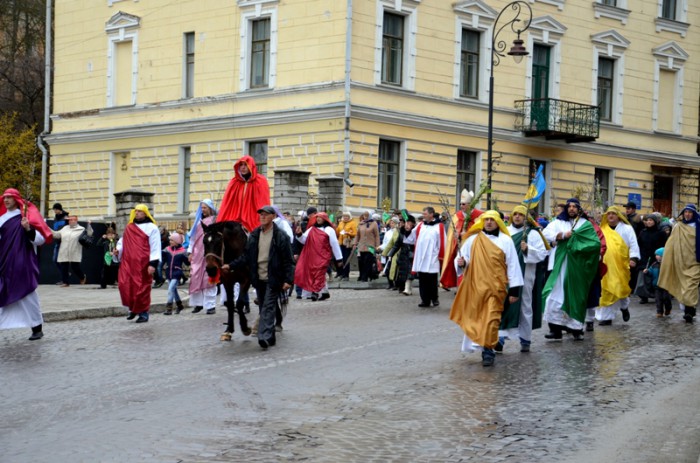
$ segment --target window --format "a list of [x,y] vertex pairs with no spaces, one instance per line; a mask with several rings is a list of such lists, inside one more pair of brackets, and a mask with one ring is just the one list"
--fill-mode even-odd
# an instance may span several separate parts
[[662,0],[661,17],[665,19],[676,20],[677,16],[677,0]]
[[462,189],[476,193],[477,163],[478,156],[476,152],[464,150],[458,150],[457,156],[456,197],[459,202]]
[[678,43],[671,41],[652,49],[655,58],[654,69],[652,107],[652,129],[680,134],[682,129],[684,100],[683,96],[684,84],[684,65],[689,55]]
[[400,159],[401,143],[396,141],[380,140],[379,144],[378,167],[377,204],[380,208],[384,198],[391,198],[391,208],[397,207],[399,202],[399,177]]
[[[540,161],[531,159],[529,162],[529,168],[528,183],[527,188],[532,183],[541,164],[543,167],[542,174],[546,180],[547,178],[548,167],[546,161]],[[537,205],[533,210],[540,214],[546,214],[548,202],[547,191],[546,189]]]
[[135,105],[137,96],[138,68],[138,30],[140,26],[140,17],[118,12],[107,21],[105,30],[108,36],[107,65],[107,107]]
[[612,119],[613,91],[614,71],[615,64],[614,60],[607,58],[599,58],[598,69],[598,103],[600,116],[600,120],[611,121]]
[[600,3],[606,5],[615,7],[616,5],[617,7],[617,0],[600,0]]
[[535,44],[533,48],[532,83],[532,99],[543,99],[549,97],[550,56],[550,47],[537,44]]
[[462,29],[462,35],[461,48],[460,97],[478,98],[479,86],[479,61],[480,39],[481,34],[477,31]]
[[630,11],[626,9],[627,7],[627,0],[597,0],[593,3],[594,11],[594,15],[596,19],[603,17],[619,20],[623,25],[627,24],[629,17]]
[[258,174],[265,176],[267,176],[268,150],[268,142],[265,140],[261,141],[254,141],[248,142],[248,152],[249,156],[253,157],[256,164]]
[[178,181],[179,185],[178,192],[178,213],[187,213],[189,209],[190,188],[191,180],[191,147],[180,147],[179,158]]
[[184,65],[184,80],[183,78],[184,94],[184,98],[192,98],[194,95],[194,76],[195,54],[195,36],[194,32],[184,33],[184,52],[185,56]]
[[403,58],[404,36],[404,17],[400,15],[388,12],[384,12],[384,19],[383,26],[381,78],[382,83],[397,85],[402,85]]
[[270,61],[270,18],[252,21],[250,82],[252,88],[269,87]]
[[596,168],[594,175],[594,202],[605,210],[612,204],[610,196],[610,185],[611,171],[607,169],[602,169]]

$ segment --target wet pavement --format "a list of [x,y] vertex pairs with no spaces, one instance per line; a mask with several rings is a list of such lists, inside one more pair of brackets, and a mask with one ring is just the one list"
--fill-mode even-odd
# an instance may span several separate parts
[[676,308],[669,319],[656,319],[653,306],[632,305],[632,322],[625,324],[619,317],[612,327],[598,327],[583,340],[545,343],[542,330],[535,332],[531,353],[522,354],[515,342],[507,343],[494,368],[482,368],[479,355],[460,353],[461,331],[447,319],[453,294],[441,292],[440,308],[418,309],[418,297],[397,296],[395,292],[335,290],[328,302],[291,301],[284,331],[278,335],[277,345],[263,352],[254,338],[245,338],[237,330],[231,343],[218,342],[224,316],[184,313],[177,316],[152,315],[150,323],[137,325],[120,317],[47,323],[43,341],[27,342],[28,330],[0,331],[0,462],[131,462],[135,461],[178,462],[271,461],[373,462],[514,462],[585,461],[590,454],[597,457],[588,461],[696,462],[700,453],[700,418],[696,418],[700,381],[696,357],[699,327],[684,324]]

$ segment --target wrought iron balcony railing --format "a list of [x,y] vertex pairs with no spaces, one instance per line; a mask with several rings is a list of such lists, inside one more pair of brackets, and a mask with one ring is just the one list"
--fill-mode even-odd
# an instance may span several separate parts
[[564,140],[568,143],[594,141],[599,136],[600,116],[598,107],[567,101],[549,98],[544,99],[524,100],[515,101],[515,108],[517,112],[515,128],[523,132],[526,137],[543,136],[548,140],[559,139]]

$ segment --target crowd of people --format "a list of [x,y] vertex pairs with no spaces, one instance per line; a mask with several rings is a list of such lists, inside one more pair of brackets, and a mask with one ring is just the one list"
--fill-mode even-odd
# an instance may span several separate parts
[[249,234],[245,250],[233,262],[222,262],[223,273],[244,267],[249,272],[259,313],[255,326],[260,346],[266,348],[276,345],[275,333],[282,330],[283,309],[296,286],[296,298],[321,301],[331,298],[328,281],[349,279],[351,261],[356,258],[360,281],[386,279],[387,289],[409,297],[417,284],[420,308],[438,307],[440,291],[458,288],[449,317],[464,330],[463,351],[481,350],[483,366],[493,365],[497,352],[502,352],[508,340],[518,341],[521,352],[530,352],[533,331],[547,324],[546,340],[561,341],[566,333],[578,342],[597,325],[612,325],[619,311],[624,322],[630,321],[630,296],[637,295],[641,304],[655,300],[657,318],[670,317],[675,297],[687,323],[693,323],[700,282],[699,214],[694,204],[686,205],[678,218],[667,218],[656,212],[640,216],[634,203],[610,207],[597,218],[586,212],[577,197],[559,205],[551,218],[539,216],[525,203],[508,212],[471,210],[473,194],[463,190],[455,215],[424,206],[419,220],[405,210],[363,212],[355,219],[347,209],[337,216],[311,207],[294,215],[289,211],[283,212],[271,204],[267,179],[258,173],[253,157],[245,156],[234,164],[234,172],[219,209],[210,198],[199,201],[191,230],[170,232],[159,226],[145,205],[136,205],[120,238],[114,224],[95,242],[90,224],[85,228],[57,202],[53,230],[49,229],[36,208],[13,188],[5,191],[0,209],[0,328],[31,327],[31,341],[43,337],[41,312],[36,289],[39,271],[36,247],[55,241],[54,260],[61,270],[62,286],[68,286],[71,271],[83,285],[86,279],[80,267],[82,246],[99,246],[104,255],[100,287],[117,283],[129,320],[148,323],[152,289],[169,282],[165,315],[179,314],[185,309],[177,288],[189,280],[189,302],[193,313],[215,314],[219,289],[206,270],[203,229],[219,221],[238,221]]

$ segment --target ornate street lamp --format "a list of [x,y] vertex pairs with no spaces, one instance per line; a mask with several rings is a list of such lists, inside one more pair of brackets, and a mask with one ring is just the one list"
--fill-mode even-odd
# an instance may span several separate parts
[[[532,18],[532,9],[525,1],[518,0],[510,3],[503,8],[498,15],[493,25],[491,44],[491,63],[489,83],[488,133],[487,186],[487,208],[491,209],[492,170],[493,152],[493,122],[494,100],[494,69],[500,62],[500,58],[506,55],[512,56],[516,63],[520,63],[523,57],[529,54],[524,45],[524,41],[520,38],[520,34],[529,28]],[[499,34],[508,26],[517,36],[508,52],[505,52],[507,45],[505,41],[498,38]],[[513,18],[499,26],[499,21],[504,13],[509,10],[512,12]]]

